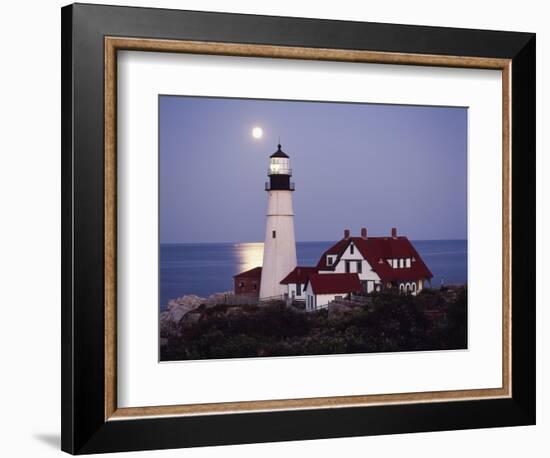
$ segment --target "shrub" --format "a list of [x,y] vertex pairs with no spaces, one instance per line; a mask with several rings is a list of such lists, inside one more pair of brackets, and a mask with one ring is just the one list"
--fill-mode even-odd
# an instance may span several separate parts
[[408,351],[467,348],[467,290],[462,288],[452,296],[448,291],[424,291],[417,296],[406,295],[384,292],[372,294],[372,302],[369,306],[356,308],[347,313],[329,315],[327,309],[311,313],[304,313],[278,303],[262,306],[233,306],[221,305],[204,309],[198,322],[185,325],[180,331],[180,336],[168,338],[168,343],[161,348],[161,360],[170,360],[258,357]]

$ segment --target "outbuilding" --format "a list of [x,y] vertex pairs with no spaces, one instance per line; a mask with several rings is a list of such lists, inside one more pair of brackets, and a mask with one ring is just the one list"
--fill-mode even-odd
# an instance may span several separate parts
[[262,271],[262,267],[256,267],[249,270],[238,274],[234,276],[234,292],[236,295],[257,296],[259,295]]
[[318,269],[315,267],[298,266],[290,272],[279,284],[287,285],[287,289],[286,298],[291,302],[293,301],[306,302],[306,284],[310,274],[317,273]]
[[348,297],[352,293],[360,293],[362,290],[361,282],[357,273],[333,273],[329,274],[313,273],[309,275],[306,287],[306,310],[309,311],[327,307],[329,303],[340,298],[342,299]]

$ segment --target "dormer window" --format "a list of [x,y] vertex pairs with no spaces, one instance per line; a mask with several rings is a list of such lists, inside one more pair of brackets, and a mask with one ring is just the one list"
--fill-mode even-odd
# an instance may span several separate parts
[[326,262],[328,266],[332,265],[333,263],[333,257],[328,255],[326,258]]

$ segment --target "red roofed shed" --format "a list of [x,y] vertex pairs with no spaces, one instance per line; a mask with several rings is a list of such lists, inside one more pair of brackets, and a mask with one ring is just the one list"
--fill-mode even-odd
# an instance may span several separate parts
[[314,310],[328,306],[329,302],[333,301],[339,297],[344,297],[352,293],[360,293],[362,290],[361,282],[357,273],[327,273],[323,274],[317,273],[311,273],[306,286],[306,310]]
[[262,267],[257,267],[238,274],[234,276],[234,293],[237,295],[258,296],[259,294],[261,279]]

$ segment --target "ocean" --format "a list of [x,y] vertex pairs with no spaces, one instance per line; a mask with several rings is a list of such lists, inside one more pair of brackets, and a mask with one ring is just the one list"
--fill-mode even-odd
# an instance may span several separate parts
[[[216,292],[225,292],[233,289],[233,275],[261,265],[263,257],[263,243],[205,243],[201,244],[160,244],[160,306],[163,310],[170,299],[189,294],[205,297]],[[434,276],[432,286],[437,287],[443,284],[467,284],[467,240],[420,240],[422,241],[411,241]],[[335,242],[297,242],[298,265],[316,265],[322,253]]]

